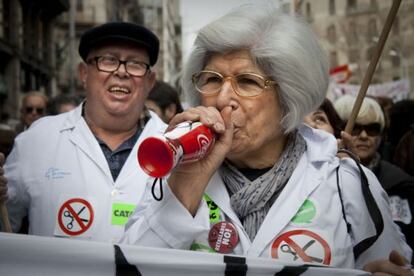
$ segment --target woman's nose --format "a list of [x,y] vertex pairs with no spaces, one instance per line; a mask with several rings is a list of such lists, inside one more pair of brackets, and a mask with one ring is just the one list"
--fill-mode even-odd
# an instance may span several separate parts
[[367,138],[368,136],[367,132],[363,129],[362,130],[359,135],[359,136],[363,138]]
[[217,95],[217,108],[220,110],[228,106],[231,106],[233,110],[237,109],[238,105],[238,96],[234,90],[234,88],[230,79],[226,79]]

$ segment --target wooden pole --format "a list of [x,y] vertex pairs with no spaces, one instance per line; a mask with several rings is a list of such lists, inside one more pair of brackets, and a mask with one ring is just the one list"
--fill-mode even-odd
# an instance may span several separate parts
[[376,48],[374,52],[360,88],[350,116],[347,123],[345,128],[345,132],[351,133],[353,129],[355,121],[357,117],[368,88],[380,57],[384,46],[391,28],[393,22],[395,18],[399,8],[401,0],[393,0],[392,5],[387,17],[383,28]]
[[[3,231],[11,233],[12,231],[12,229],[9,220],[7,209],[5,205],[5,202],[0,201],[0,216],[2,223],[3,227]],[[3,166],[5,160],[5,156],[0,151],[0,177],[3,177],[4,173]]]
[[0,202],[0,213],[3,227],[3,231],[5,232],[12,233],[12,230],[8,215],[7,209],[3,201],[1,204]]

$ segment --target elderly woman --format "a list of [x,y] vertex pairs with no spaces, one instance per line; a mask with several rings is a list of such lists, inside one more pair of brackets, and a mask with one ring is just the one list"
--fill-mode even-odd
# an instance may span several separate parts
[[[158,247],[191,249],[279,259],[285,261],[311,262],[341,267],[360,268],[369,261],[387,257],[392,248],[411,258],[411,251],[402,239],[387,210],[386,196],[374,176],[367,172],[373,193],[383,214],[384,229],[376,242],[356,259],[352,248],[361,241],[376,234],[362,196],[359,172],[353,161],[348,159],[342,161],[336,158],[336,142],[333,136],[299,125],[305,115],[318,107],[324,99],[328,81],[328,62],[310,28],[300,20],[278,13],[274,10],[255,5],[242,7],[213,22],[200,30],[183,76],[184,87],[198,106],[175,116],[170,123],[171,127],[183,121],[200,121],[218,134],[215,145],[207,157],[197,162],[178,165],[167,180],[165,198],[159,202],[151,202],[149,206],[137,209],[131,218],[123,242]],[[339,166],[338,176],[346,208],[342,210],[339,196],[336,170]],[[352,226],[352,233],[347,234],[347,223],[343,217],[343,210]]]
[[[353,138],[353,152],[358,155],[362,164],[371,169],[374,173],[383,187],[390,197],[391,207],[394,221],[400,226],[402,231],[405,235],[408,243],[411,247],[414,247],[414,223],[413,219],[414,211],[414,178],[406,173],[398,167],[382,159],[378,151],[381,141],[385,125],[385,115],[379,103],[372,98],[365,98],[362,104],[352,132]],[[343,121],[347,121],[351,114],[353,105],[355,101],[355,97],[347,95],[335,101],[334,106]]]

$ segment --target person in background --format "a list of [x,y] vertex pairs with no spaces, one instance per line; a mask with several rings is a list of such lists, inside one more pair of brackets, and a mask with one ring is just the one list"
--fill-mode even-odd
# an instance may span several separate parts
[[389,154],[390,158],[390,162],[393,160],[394,152],[398,144],[403,136],[411,129],[414,124],[414,99],[407,99],[400,101],[396,102],[391,108],[389,113],[390,119],[390,126],[388,130]]
[[412,125],[412,127],[400,140],[400,141],[397,146],[394,153],[393,163],[399,167],[412,176],[414,176],[414,125]]
[[171,119],[174,115],[183,111],[183,110],[177,90],[170,85],[162,81],[157,81],[154,87],[151,91],[147,99],[145,104],[147,108],[153,111],[158,114],[158,115],[164,122],[168,124]]
[[316,111],[312,112],[304,117],[304,122],[310,126],[316,129],[320,129],[332,134],[338,139],[342,138],[341,137],[341,131],[343,130],[344,126],[343,122],[334,108],[331,101],[328,99],[324,99],[323,103],[319,107]]
[[60,94],[50,99],[48,107],[49,115],[56,115],[73,110],[74,109],[79,105],[81,101],[80,97],[74,95]]
[[350,157],[358,159],[354,152],[352,139],[351,135],[343,131],[345,125],[333,106],[332,102],[326,98],[316,111],[312,112],[304,117],[304,122],[313,128],[322,130],[334,135],[337,140],[338,148],[342,150],[336,154],[341,158],[345,158]]
[[[403,170],[387,161],[381,159],[381,155],[377,151],[381,141],[383,132],[385,125],[385,118],[381,106],[373,98],[364,98],[352,132],[354,148],[354,153],[356,153],[360,159],[362,164],[372,170],[387,193],[390,197],[392,212],[394,221],[399,225],[406,238],[409,245],[414,248],[414,223],[413,219],[414,211],[414,178],[403,171]],[[350,117],[355,100],[354,96],[345,95],[335,101],[334,106],[342,120],[346,122]]]
[[[369,270],[376,273],[391,266],[398,273],[406,271],[399,262],[380,261],[381,265],[371,261],[388,258],[393,249],[411,259],[412,252],[391,217],[386,194],[370,170],[360,169],[366,174],[375,203],[381,212],[384,229],[377,232],[377,240],[360,255],[353,253],[353,246],[373,235],[373,223],[363,195],[359,169],[354,161],[348,158],[340,159],[336,156],[337,144],[334,136],[301,124],[304,116],[319,107],[326,96],[329,66],[327,57],[308,24],[299,18],[283,14],[272,6],[255,4],[240,7],[202,28],[199,32],[183,74],[183,87],[196,107],[190,108],[170,120],[169,129],[184,121],[199,121],[216,132],[216,141],[210,152],[205,158],[192,163],[179,164],[166,180],[164,199],[136,209],[129,221],[122,243],[146,246],[200,250],[253,257],[275,258],[280,260],[323,264],[344,268],[362,268],[370,262]],[[346,207],[342,209],[338,185],[342,186],[342,198]],[[344,217],[344,212],[352,229],[350,234]],[[300,245],[286,240],[304,240]],[[308,251],[298,256],[301,251]]]
[[384,114],[384,118],[385,124],[382,136],[381,143],[377,151],[381,154],[381,158],[389,162],[392,162],[392,151],[396,148],[394,147],[396,146],[392,147],[388,137],[390,125],[390,111],[391,111],[394,104],[392,99],[390,98],[379,96],[366,96],[372,98],[376,101],[378,102],[382,109]]
[[20,119],[20,123],[16,126],[15,131],[17,135],[27,129],[31,126],[33,122],[46,115],[46,110],[48,102],[48,97],[41,93],[37,91],[31,91],[26,94],[22,99],[20,111],[21,115]]
[[4,178],[0,178],[0,198],[8,197],[7,206],[13,231],[18,231],[22,217],[29,215],[29,234],[109,242],[117,242],[124,232],[124,227],[129,215],[137,205],[142,204],[147,200],[149,177],[137,166],[137,150],[140,143],[145,137],[163,134],[166,126],[156,114],[148,111],[144,108],[145,100],[155,83],[156,75],[151,69],[157,61],[159,49],[159,41],[155,34],[143,26],[125,22],[112,22],[95,27],[82,34],[79,46],[79,53],[83,61],[78,67],[80,80],[85,90],[86,100],[73,110],[56,116],[48,116],[39,120],[34,126],[17,137],[14,147],[4,166],[6,182]]

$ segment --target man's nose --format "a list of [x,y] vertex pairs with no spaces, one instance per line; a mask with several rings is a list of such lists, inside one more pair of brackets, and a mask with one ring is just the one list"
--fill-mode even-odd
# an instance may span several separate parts
[[120,64],[118,68],[114,73],[120,76],[124,76],[129,74],[128,73],[126,67],[126,63],[121,63],[123,64]]

